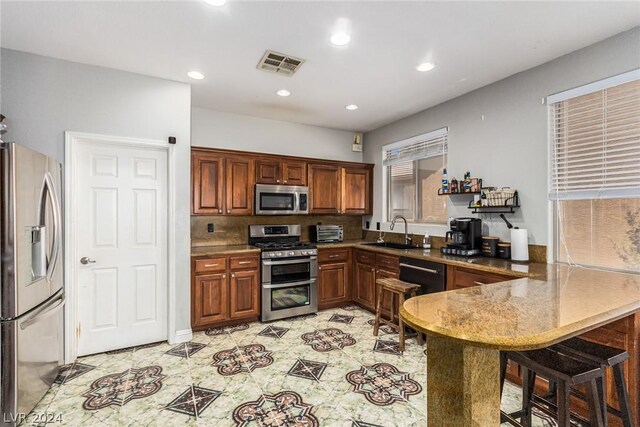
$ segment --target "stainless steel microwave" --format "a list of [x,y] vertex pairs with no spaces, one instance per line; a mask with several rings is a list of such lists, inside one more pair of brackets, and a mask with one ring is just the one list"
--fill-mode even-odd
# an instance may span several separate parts
[[303,214],[308,214],[308,187],[304,186],[270,185],[256,184],[255,199],[255,214],[260,215],[280,215]]

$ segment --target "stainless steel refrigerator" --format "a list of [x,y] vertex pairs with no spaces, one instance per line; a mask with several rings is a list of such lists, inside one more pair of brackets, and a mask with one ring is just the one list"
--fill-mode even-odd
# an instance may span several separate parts
[[44,395],[55,379],[63,359],[63,307],[65,302],[63,284],[63,244],[62,213],[60,196],[61,184],[61,165],[56,161],[40,153],[14,143],[0,142],[0,281],[0,386],[1,414],[0,425],[14,425],[21,415],[29,413]]

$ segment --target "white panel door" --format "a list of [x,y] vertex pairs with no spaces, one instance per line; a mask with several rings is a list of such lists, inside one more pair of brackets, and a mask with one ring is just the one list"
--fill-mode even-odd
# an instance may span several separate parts
[[75,219],[77,226],[77,252],[78,352],[79,356],[158,341],[167,340],[167,151],[159,149],[125,147],[114,145],[82,142],[78,144]]

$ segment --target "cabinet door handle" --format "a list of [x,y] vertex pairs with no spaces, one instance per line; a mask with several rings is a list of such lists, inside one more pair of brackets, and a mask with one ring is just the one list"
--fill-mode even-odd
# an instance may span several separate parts
[[220,209],[218,209],[218,213],[222,213],[222,210]]
[[335,258],[341,256],[337,254],[332,254],[334,255],[329,255],[329,258]]
[[203,266],[208,267],[214,267],[220,264],[215,263],[217,264],[206,264]]
[[280,180],[278,179],[275,181],[278,183],[280,183]]
[[286,180],[284,180],[285,185],[288,181]]
[[223,273],[222,278],[226,278],[226,274],[224,274]]
[[476,281],[474,281],[474,284],[477,285],[485,285],[487,284],[482,282]]
[[321,264],[319,267],[318,265],[318,270],[321,270],[322,268]]
[[231,277],[235,277],[235,273],[233,273],[232,272]]
[[231,210],[229,209],[227,209],[227,213],[231,213]]
[[252,263],[252,261],[239,261],[240,266],[241,265],[248,264]]

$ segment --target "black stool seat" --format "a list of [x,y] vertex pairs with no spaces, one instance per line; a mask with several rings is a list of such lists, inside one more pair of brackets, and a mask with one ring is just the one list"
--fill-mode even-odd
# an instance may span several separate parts
[[629,359],[629,354],[626,350],[584,340],[576,337],[562,342],[552,347],[553,350],[587,361],[593,362],[598,364],[604,368],[608,367],[612,368],[616,391],[620,408],[619,410],[609,406],[606,401],[604,382],[604,378],[596,380],[599,392],[605,427],[607,426],[607,414],[611,413],[621,419],[624,427],[633,427],[634,423],[632,417],[630,401],[622,364]]
[[[503,386],[506,370],[507,358],[521,365],[523,381],[522,410],[509,414],[500,411],[502,420],[517,426],[532,426],[532,408],[535,407],[544,412],[557,418],[559,427],[569,427],[571,422],[570,401],[571,387],[584,384],[588,386],[586,397],[590,412],[590,425],[594,427],[604,427],[602,407],[600,403],[598,383],[604,379],[604,368],[601,364],[588,360],[576,358],[562,352],[554,351],[548,348],[538,350],[519,352],[507,352],[501,353],[501,391]],[[556,405],[533,396],[535,382],[537,375],[557,384]],[[550,404],[546,406],[539,403],[538,399]],[[521,423],[516,423],[515,418],[520,418]]]
[[587,341],[576,337],[564,341],[552,347],[554,350],[568,352],[573,355],[585,359],[590,360],[596,363],[610,367],[623,362],[629,359],[629,353],[625,350]]
[[583,361],[576,359],[561,353],[545,348],[544,349],[522,352],[508,352],[507,357],[522,366],[525,366],[534,371],[540,376],[547,378],[551,377],[561,379],[572,385],[585,383],[602,375],[602,370],[600,364]]

